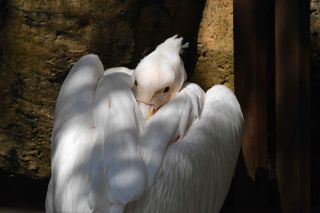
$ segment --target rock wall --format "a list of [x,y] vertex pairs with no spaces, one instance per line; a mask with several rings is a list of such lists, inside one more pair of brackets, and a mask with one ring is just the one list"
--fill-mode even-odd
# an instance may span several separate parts
[[24,175],[36,179],[49,177],[50,173],[50,140],[53,122],[53,111],[60,87],[71,66],[78,58],[87,53],[94,53],[99,55],[105,67],[120,66],[134,67],[144,54],[148,52],[148,47],[152,48],[162,42],[166,38],[175,34],[180,34],[189,42],[191,47],[185,55],[186,66],[189,71],[194,67],[195,62],[197,33],[205,0],[196,1],[188,0],[175,1],[165,0],[76,0],[72,1],[54,0],[50,1],[40,0],[29,1],[25,0],[0,0],[0,122],[0,173],[12,175]]
[[233,57],[233,0],[207,0],[199,30],[198,41],[198,60],[193,78],[194,81],[199,84],[206,90],[215,84],[223,84],[234,90]]
[[[207,0],[204,11],[204,0],[199,1],[185,0],[178,1],[168,0],[130,0],[120,1],[116,0],[72,1],[54,0],[50,1],[40,0],[29,1],[25,0],[0,0],[0,173],[15,175],[23,174],[33,178],[44,178],[50,175],[50,140],[53,121],[53,112],[56,99],[61,85],[73,62],[86,53],[95,53],[100,56],[106,68],[114,66],[125,66],[134,67],[140,59],[166,38],[175,34],[181,34],[191,46],[184,56],[187,70],[191,74],[198,57],[192,80],[206,89],[217,83],[224,84],[233,89],[233,17],[232,0]],[[320,115],[318,110],[320,106],[319,95],[316,91],[320,91],[320,3],[316,0],[311,0],[312,80],[311,84],[312,90],[313,124],[314,132],[319,132]],[[202,20],[199,28],[202,14]]]

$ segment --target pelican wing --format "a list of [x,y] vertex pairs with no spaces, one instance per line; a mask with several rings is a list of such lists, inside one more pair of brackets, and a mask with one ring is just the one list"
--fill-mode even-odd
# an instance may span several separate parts
[[107,70],[104,77],[99,82],[96,92],[94,114],[95,128],[97,132],[97,137],[90,162],[90,185],[89,200],[91,209],[95,212],[107,212],[114,213],[123,211],[127,203],[135,199],[142,194],[145,189],[146,183],[146,176],[145,167],[140,150],[137,143],[139,132],[139,116],[138,107],[131,89],[133,85],[133,81],[129,70],[125,68],[117,68],[117,70]]
[[204,96],[204,92],[199,87],[194,84],[189,84],[175,97],[168,103],[159,109],[159,111],[146,122],[142,129],[139,145],[143,152],[143,157],[147,170],[148,184],[149,188],[154,182],[168,146],[172,142],[181,140],[187,130],[193,122],[195,120],[199,117]]
[[96,86],[99,79],[103,74],[103,66],[98,57],[94,55],[88,55],[81,58],[72,68],[62,86],[60,92],[57,102],[55,112],[55,119],[51,144],[51,177],[47,193],[46,204],[46,212],[88,212],[89,210],[86,195],[88,192],[87,181],[88,183],[88,164],[93,143],[95,139],[95,132],[93,127],[92,110],[94,102],[94,95]]
[[[183,128],[177,131],[183,133],[183,129],[189,129],[181,140],[169,146],[157,175],[154,183],[144,195],[137,201],[130,204],[127,208],[127,213],[146,213],[150,212],[159,213],[165,212],[170,213],[183,212],[187,213],[202,212],[219,212],[226,196],[231,182],[241,145],[243,121],[242,113],[238,101],[234,95],[230,90],[223,86],[218,85],[210,89],[206,94],[203,108],[200,117],[194,121],[189,128]],[[178,111],[183,110],[184,106],[172,105]],[[201,111],[201,103],[195,103],[192,107],[198,107]],[[163,135],[167,134],[166,129],[158,129]],[[193,86],[193,90],[199,90],[197,86]],[[185,118],[181,118],[180,123],[184,123]]]
[[145,165],[137,143],[139,131],[139,111],[133,94],[131,90],[133,83],[131,75],[132,71],[125,68],[114,68],[104,71],[98,56],[88,55],[83,57],[73,66],[62,86],[57,102],[55,114],[55,120],[52,139],[52,174],[47,192],[46,207],[46,212],[107,212],[114,213],[123,211],[125,205],[130,201],[137,198],[145,189],[146,181]]

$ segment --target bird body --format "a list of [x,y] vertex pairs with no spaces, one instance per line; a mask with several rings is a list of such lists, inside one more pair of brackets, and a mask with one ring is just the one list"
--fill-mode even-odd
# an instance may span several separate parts
[[[175,36],[168,39],[142,60],[134,71],[124,68],[114,68],[104,71],[100,60],[94,55],[83,56],[73,67],[61,88],[56,107],[52,143],[52,174],[47,193],[46,212],[81,212],[140,213],[219,212],[228,191],[236,164],[241,145],[243,122],[241,108],[234,94],[226,87],[219,85],[213,87],[205,93],[197,84],[183,84],[187,77],[179,54],[183,49],[182,39]],[[146,116],[144,109],[156,110],[151,117]]]
[[219,85],[210,89],[205,95],[204,106],[199,117],[191,125],[183,138],[179,141],[168,146],[154,184],[144,194],[144,196],[128,205],[126,213],[149,213],[147,212],[159,213],[163,212],[170,213],[182,212],[186,213],[203,212],[218,213],[227,195],[233,175],[241,145],[242,129],[243,119],[240,107],[233,93],[226,87]]

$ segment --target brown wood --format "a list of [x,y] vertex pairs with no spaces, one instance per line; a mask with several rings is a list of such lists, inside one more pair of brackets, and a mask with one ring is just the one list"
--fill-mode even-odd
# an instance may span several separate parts
[[276,0],[275,5],[276,71],[276,139],[277,143],[276,150],[276,168],[281,200],[282,213],[306,213],[310,212],[310,178],[309,174],[310,170],[309,159],[309,134],[308,130],[309,116],[309,43],[309,10],[310,2],[306,0]]
[[258,168],[267,169],[268,160],[267,151],[267,91],[268,71],[273,68],[272,62],[273,52],[273,45],[271,44],[272,30],[270,31],[270,18],[267,13],[272,9],[273,1],[267,0],[234,0],[234,35],[235,57],[235,92],[243,109],[244,117],[244,129],[243,144],[242,148],[245,165],[249,176],[254,180]]

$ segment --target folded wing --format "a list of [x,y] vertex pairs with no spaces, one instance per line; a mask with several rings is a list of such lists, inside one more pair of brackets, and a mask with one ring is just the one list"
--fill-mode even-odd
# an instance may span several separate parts
[[88,190],[87,184],[88,180],[88,164],[95,136],[94,126],[92,114],[92,110],[94,103],[94,97],[95,89],[99,79],[103,76],[103,66],[98,57],[94,55],[88,55],[81,58],[72,68],[62,86],[57,102],[55,112],[55,119],[51,144],[51,177],[47,193],[46,204],[46,212],[88,212],[89,210],[87,198]]
[[96,55],[88,55],[81,58],[72,68],[62,86],[58,99],[55,112],[55,120],[52,139],[52,172],[47,194],[46,205],[46,212],[107,212],[114,213],[123,211],[125,205],[139,196],[144,191],[146,184],[146,177],[145,166],[137,143],[139,131],[139,113],[134,96],[131,90],[133,83],[130,70],[123,68],[113,68],[104,72],[103,66]]
[[89,197],[90,208],[95,212],[102,212],[119,213],[123,211],[127,203],[136,199],[144,192],[146,184],[146,176],[145,165],[142,158],[142,154],[137,143],[139,132],[139,116],[138,107],[132,92],[133,81],[129,70],[125,68],[114,68],[111,70],[107,70],[99,82],[95,94],[94,119],[97,136],[90,161],[90,172],[89,184],[90,188]]
[[[243,122],[242,113],[238,101],[234,95],[230,90],[223,86],[218,85],[210,89],[206,94],[203,108],[200,117],[194,121],[189,128],[186,124],[190,124],[190,120],[186,119],[189,122],[179,121],[184,128],[178,130],[181,135],[187,128],[188,130],[182,138],[168,147],[161,166],[152,185],[142,198],[137,201],[130,204],[127,208],[127,212],[145,213],[150,212],[159,213],[164,212],[168,213],[181,212],[191,213],[198,212],[219,212],[228,192],[236,164],[241,145]],[[193,84],[193,87],[189,88],[191,100],[202,100],[200,99],[192,99],[192,92],[201,89]],[[177,111],[183,111],[185,106],[171,105]],[[201,103],[193,102],[192,107],[196,107],[201,111]],[[157,129],[164,132],[158,134],[167,134],[161,129]],[[162,123],[166,126],[166,120]],[[176,116],[180,116],[177,112]]]

